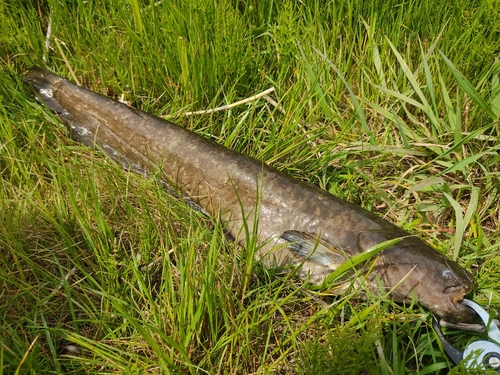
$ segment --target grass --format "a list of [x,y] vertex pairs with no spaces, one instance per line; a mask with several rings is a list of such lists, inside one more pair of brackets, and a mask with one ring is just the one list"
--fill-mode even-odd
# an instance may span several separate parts
[[[21,84],[21,74],[30,66],[43,65],[98,92],[130,102],[135,107],[167,117],[226,146],[267,161],[275,167],[377,213],[427,241],[474,272],[479,286],[472,297],[495,314],[500,307],[499,220],[500,181],[499,146],[500,83],[498,4],[493,0],[452,3],[439,0],[429,2],[353,1],[337,3],[256,0],[244,2],[227,1],[111,2],[78,1],[68,4],[51,0],[27,3],[15,0],[0,4],[0,168],[0,253],[0,369],[9,374],[66,373],[316,374],[321,373],[355,374],[466,373],[445,358],[431,326],[431,315],[415,302],[404,307],[378,297],[366,302],[356,300],[354,293],[335,299],[299,283],[292,275],[262,268],[251,260],[252,245],[246,253],[225,238],[222,223],[204,218],[171,197],[155,182],[123,171],[108,158],[71,141],[57,119],[35,103]],[[273,86],[276,105],[262,99],[214,114],[184,116],[187,111],[209,109],[246,98]],[[478,337],[452,331],[454,342],[461,347]],[[50,49],[44,47],[50,24]]]

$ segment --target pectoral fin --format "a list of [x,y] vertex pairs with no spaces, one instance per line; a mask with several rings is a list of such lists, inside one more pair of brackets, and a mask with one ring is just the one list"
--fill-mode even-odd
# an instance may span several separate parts
[[296,231],[286,231],[280,237],[290,243],[288,247],[297,258],[302,262],[311,262],[324,267],[334,270],[339,266],[344,263],[347,259],[343,251],[333,246],[329,243],[313,235],[307,233]]

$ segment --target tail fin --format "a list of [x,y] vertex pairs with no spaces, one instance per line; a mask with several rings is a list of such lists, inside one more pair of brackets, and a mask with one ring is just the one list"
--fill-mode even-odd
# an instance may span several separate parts
[[57,91],[57,83],[64,80],[63,78],[46,69],[38,67],[30,69],[23,78],[23,81],[34,88],[39,97],[47,106],[50,110],[57,114],[63,114],[68,112],[57,100],[54,96],[54,91]]
[[82,143],[90,147],[96,147],[95,130],[89,127],[90,118],[86,118],[87,122],[82,122],[81,118],[77,118],[64,105],[64,95],[63,91],[65,86],[72,85],[68,81],[46,69],[38,67],[29,70],[23,78],[24,83],[32,87],[37,94],[36,100],[42,102],[66,124],[71,131],[71,136],[74,140]]

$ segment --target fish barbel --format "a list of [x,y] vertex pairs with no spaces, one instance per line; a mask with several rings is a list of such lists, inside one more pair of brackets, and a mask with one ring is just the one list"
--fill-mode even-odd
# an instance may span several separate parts
[[[209,215],[220,217],[235,240],[244,247],[247,234],[244,228],[252,228],[258,223],[256,234],[259,246],[255,256],[266,266],[271,267],[291,264],[299,266],[298,277],[319,285],[335,270],[348,259],[388,240],[400,238],[399,242],[383,250],[375,256],[376,260],[369,273],[363,270],[362,287],[376,294],[390,292],[389,298],[398,302],[411,301],[414,296],[419,303],[444,319],[454,322],[475,322],[476,314],[459,302],[477,285],[471,275],[456,263],[422,241],[389,222],[362,208],[341,199],[315,186],[292,178],[259,161],[233,151],[179,126],[78,86],[43,68],[32,68],[24,77],[24,81],[35,89],[39,97],[71,130],[74,139],[92,147],[99,147],[127,168],[141,172],[153,171],[159,166],[169,182]],[[339,288],[338,293],[344,292],[346,288]]]

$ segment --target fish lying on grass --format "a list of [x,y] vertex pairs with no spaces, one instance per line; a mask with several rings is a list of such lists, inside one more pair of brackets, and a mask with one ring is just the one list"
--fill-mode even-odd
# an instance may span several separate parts
[[[361,263],[357,268],[357,286],[377,294],[390,292],[389,297],[398,302],[411,301],[413,296],[424,306],[446,320],[456,322],[470,322],[476,320],[476,314],[459,302],[477,285],[471,275],[457,264],[423,242],[396,226],[368,211],[338,198],[314,186],[289,177],[261,162],[228,149],[179,126],[78,86],[43,68],[32,68],[23,79],[35,89],[39,97],[71,130],[74,139],[92,147],[99,147],[127,168],[141,172],[154,171],[158,165],[169,182],[209,215],[220,216],[227,226],[228,233],[239,243],[244,246],[254,224],[258,223],[256,234],[258,245],[256,256],[263,264],[270,267],[289,264],[300,265],[298,276],[315,284],[320,284],[346,261],[386,241],[400,238],[399,242],[382,250],[363,268]],[[345,287],[339,287],[338,293],[345,291]]]

